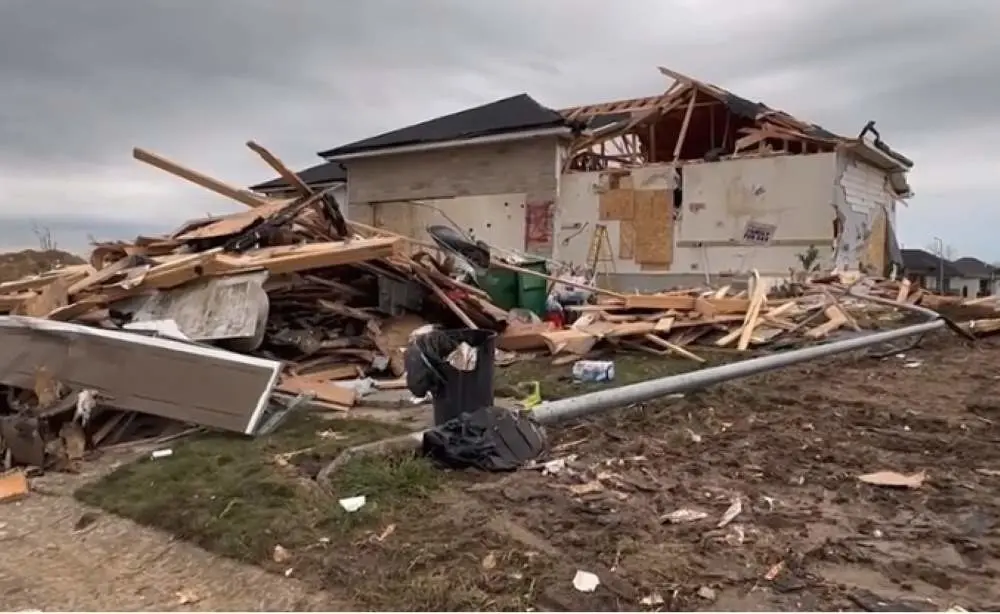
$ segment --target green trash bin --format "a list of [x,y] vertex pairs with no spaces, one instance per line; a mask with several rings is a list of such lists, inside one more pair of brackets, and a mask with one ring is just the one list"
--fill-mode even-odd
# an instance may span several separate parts
[[[518,306],[531,311],[540,317],[545,318],[548,292],[548,280],[529,274],[517,273],[517,292]],[[523,268],[545,274],[547,270],[546,261],[532,261],[519,265]]]
[[[486,273],[478,277],[478,283],[487,293],[494,304],[502,309],[522,308],[527,309],[535,313],[540,317],[544,317],[546,310],[547,288],[547,280],[531,275],[524,274],[497,267],[491,267]],[[543,273],[547,272],[546,262],[542,260],[526,261],[518,265],[522,268]]]
[[494,304],[501,309],[509,310],[518,306],[518,282],[516,273],[502,268],[492,267],[477,278],[478,283],[487,293]]

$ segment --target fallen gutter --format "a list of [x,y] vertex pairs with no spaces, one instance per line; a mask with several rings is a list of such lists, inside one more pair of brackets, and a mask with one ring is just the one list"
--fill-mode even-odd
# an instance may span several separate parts
[[852,297],[907,309],[928,316],[929,321],[894,330],[864,335],[830,343],[737,362],[692,372],[657,379],[539,404],[531,410],[536,419],[543,424],[552,424],[585,416],[616,408],[649,401],[672,394],[687,392],[793,365],[885,343],[939,329],[947,325],[947,321],[935,312],[924,308],[860,294],[852,289],[849,293]]

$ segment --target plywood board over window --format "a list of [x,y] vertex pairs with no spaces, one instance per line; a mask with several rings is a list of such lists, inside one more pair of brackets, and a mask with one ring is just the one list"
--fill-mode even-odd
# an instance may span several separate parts
[[671,193],[666,190],[648,190],[634,192],[634,219],[642,221],[635,225],[635,261],[640,264],[661,265],[671,265],[673,253],[673,210]]
[[886,215],[884,209],[880,208],[875,212],[870,234],[867,239],[863,263],[867,266],[873,269],[876,274],[883,274],[888,266],[885,247],[887,240],[887,234]]
[[618,258],[626,260],[633,259],[635,254],[635,229],[634,222],[630,221],[622,221],[619,225],[618,250]]
[[630,188],[628,189],[610,189],[600,195],[599,208],[599,219],[603,221],[615,221],[630,220],[634,219],[634,196],[635,192]]

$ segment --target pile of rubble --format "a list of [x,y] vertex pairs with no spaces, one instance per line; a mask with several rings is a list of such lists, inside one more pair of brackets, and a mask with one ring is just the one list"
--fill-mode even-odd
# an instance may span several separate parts
[[[769,294],[756,275],[742,291],[729,287],[682,290],[651,294],[623,294],[521,268],[493,255],[491,265],[548,279],[553,298],[569,287],[590,297],[584,304],[549,305],[566,316],[567,326],[497,308],[483,289],[462,281],[454,252],[345,219],[331,195],[313,191],[268,151],[251,142],[247,144],[300,193],[294,200],[273,200],[231,186],[143,150],[134,150],[136,158],[248,206],[246,212],[189,222],[171,234],[96,244],[88,261],[0,285],[0,325],[0,451],[5,451],[6,464],[73,465],[87,449],[140,439],[160,441],[187,433],[193,425],[253,435],[271,430],[294,405],[308,401],[346,412],[358,402],[360,388],[405,388],[403,351],[413,333],[429,324],[449,328],[476,328],[496,331],[503,360],[516,360],[517,354],[550,353],[559,365],[619,347],[705,363],[698,347],[747,349],[819,341],[846,327],[857,332],[903,316],[909,304],[937,306],[953,301],[898,282],[832,277],[800,283],[782,295]],[[1000,319],[980,324],[976,331],[1000,330]]]
[[801,282],[769,295],[756,273],[746,285],[752,289],[734,291],[732,287],[688,289],[652,294],[621,294],[600,290],[595,303],[566,308],[578,316],[568,327],[555,330],[544,324],[512,323],[500,337],[500,348],[513,351],[546,351],[553,355],[555,364],[571,363],[602,349],[626,348],[660,356],[670,356],[705,363],[696,346],[744,351],[760,348],[776,349],[823,341],[843,330],[854,333],[893,326],[914,312],[915,305],[936,310],[974,306],[980,315],[993,316],[966,323],[965,328],[979,335],[1000,329],[997,296],[972,299],[936,295],[913,285],[908,281],[881,280],[850,275],[831,275]]
[[138,438],[174,437],[184,423],[257,435],[284,401],[308,396],[310,401],[345,411],[356,402],[356,388],[333,381],[373,377],[376,387],[402,387],[402,352],[412,331],[427,324],[502,330],[506,313],[491,304],[485,292],[448,276],[450,263],[425,252],[412,254],[399,236],[375,236],[374,229],[346,222],[332,196],[314,192],[262,148],[261,155],[303,192],[299,198],[276,202],[226,185],[139,149],[136,158],[231,196],[253,208],[246,212],[191,222],[169,235],[95,245],[89,263],[62,267],[43,274],[0,284],[0,327],[0,375],[7,415],[0,423],[0,440],[14,460],[39,465],[53,454],[79,458],[84,448]]

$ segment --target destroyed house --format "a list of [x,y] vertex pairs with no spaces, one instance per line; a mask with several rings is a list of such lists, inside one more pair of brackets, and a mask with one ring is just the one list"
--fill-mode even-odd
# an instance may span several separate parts
[[798,271],[814,247],[814,266],[885,272],[900,261],[894,232],[897,203],[910,194],[906,176],[913,163],[883,143],[872,122],[852,139],[663,67],[660,72],[673,81],[664,93],[650,97],[553,110],[522,94],[321,152],[319,156],[346,169],[348,218],[417,238],[426,238],[424,227],[444,223],[499,248],[530,253],[607,273],[601,283],[617,289],[653,289],[744,276],[753,269],[774,284]]

